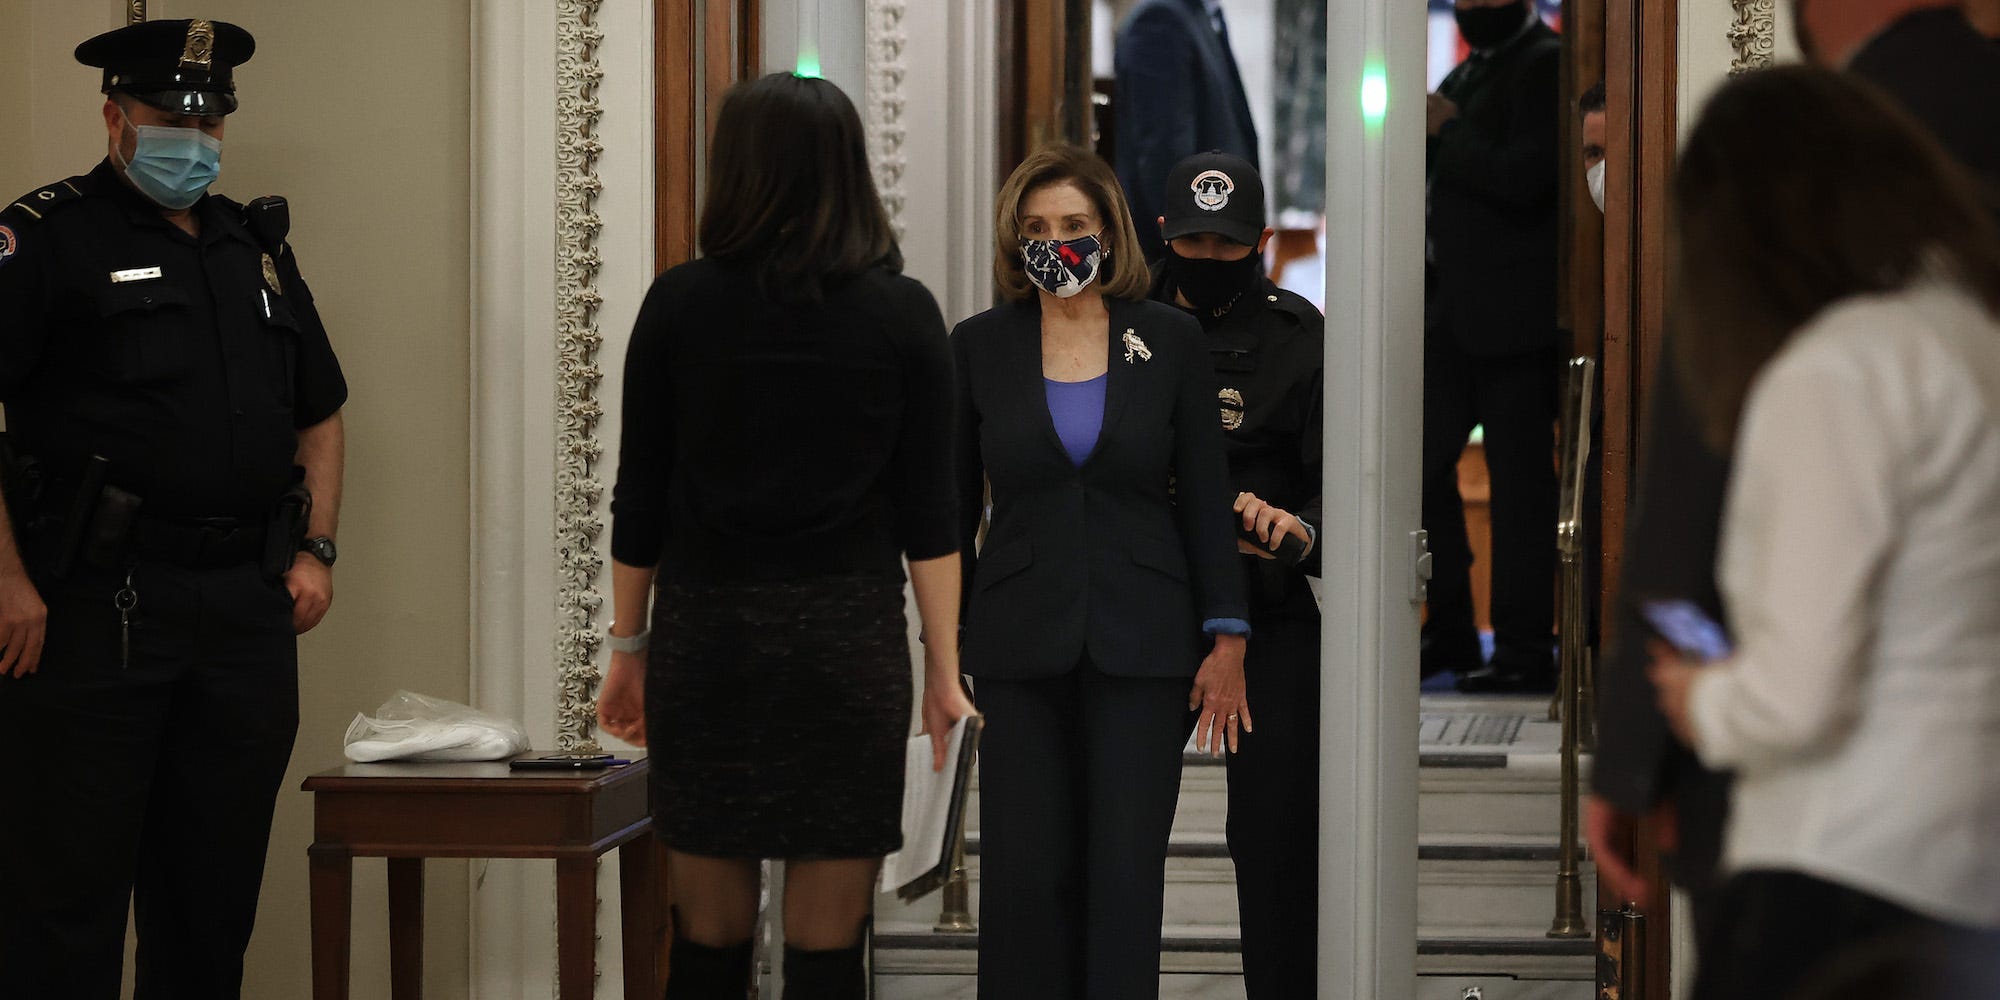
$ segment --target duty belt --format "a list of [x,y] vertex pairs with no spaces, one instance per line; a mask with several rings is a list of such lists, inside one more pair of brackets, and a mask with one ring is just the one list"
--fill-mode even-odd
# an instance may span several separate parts
[[192,569],[211,569],[261,561],[268,527],[264,521],[235,518],[165,518],[142,515],[135,521],[130,540],[130,551],[138,557],[153,559]]

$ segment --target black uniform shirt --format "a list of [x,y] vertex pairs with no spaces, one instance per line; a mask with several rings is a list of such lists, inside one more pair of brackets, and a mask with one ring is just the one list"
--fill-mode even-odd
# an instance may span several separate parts
[[[1221,317],[1193,311],[1206,331],[1216,379],[1218,414],[1224,429],[1233,485],[1297,516],[1318,530],[1322,519],[1323,316],[1309,301],[1262,278],[1259,287],[1246,293]],[[1252,581],[1253,613],[1301,599],[1311,601],[1300,580],[1278,588],[1268,579]],[[1175,290],[1158,268],[1150,296],[1158,301],[1173,303]],[[1317,543],[1300,568],[1317,576],[1320,563]],[[1258,575],[1266,578],[1276,565],[1267,563]]]
[[0,398],[16,450],[37,457],[57,476],[69,475],[90,454],[110,460],[109,482],[140,496],[148,512],[173,516],[256,516],[268,512],[291,481],[298,431],[337,413],[347,397],[344,377],[288,246],[267,253],[246,227],[242,207],[220,196],[205,196],[194,208],[202,233],[192,237],[164,218],[157,206],[123,183],[107,160],[89,174],[33,192],[0,213],[0,344]]

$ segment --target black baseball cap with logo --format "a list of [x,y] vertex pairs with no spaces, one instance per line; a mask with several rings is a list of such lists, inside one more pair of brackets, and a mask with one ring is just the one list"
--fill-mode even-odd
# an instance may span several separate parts
[[1168,173],[1162,237],[1169,240],[1200,233],[1216,233],[1238,244],[1256,246],[1266,225],[1265,192],[1261,176],[1247,160],[1225,153],[1213,151],[1190,156],[1174,166]]

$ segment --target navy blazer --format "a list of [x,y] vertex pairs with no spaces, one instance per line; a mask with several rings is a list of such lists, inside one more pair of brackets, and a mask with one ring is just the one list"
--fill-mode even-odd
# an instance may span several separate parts
[[1140,0],[1119,29],[1115,45],[1116,102],[1115,131],[1116,171],[1128,199],[1141,243],[1150,257],[1162,249],[1157,219],[1163,212],[1166,176],[1176,163],[1196,153],[1217,150],[1244,158],[1255,167],[1259,161],[1255,124],[1234,56],[1210,23],[1203,0]]
[[[1109,299],[1110,329],[1105,415],[1095,448],[1080,468],[1073,463],[1057,435],[1047,404],[1042,365],[1040,305],[1033,300],[1002,305],[965,321],[952,334],[957,380],[957,463],[964,584],[962,667],[974,677],[1016,680],[1058,676],[1075,669],[1085,655],[1105,674],[1133,677],[1192,677],[1207,649],[1199,626],[1209,618],[1248,618],[1222,430],[1217,420],[1209,357],[1197,321],[1169,305]],[[983,547],[975,556],[974,543],[990,483],[992,516]],[[1151,358],[1126,350],[1127,332],[1141,340]]]

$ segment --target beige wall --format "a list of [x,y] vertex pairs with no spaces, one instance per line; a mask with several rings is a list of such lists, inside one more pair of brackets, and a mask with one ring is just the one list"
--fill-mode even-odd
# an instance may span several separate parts
[[[468,124],[470,27],[469,0],[299,2],[295,0],[152,0],[155,18],[201,16],[241,23],[258,37],[258,55],[237,73],[243,108],[230,121],[218,190],[240,200],[281,193],[292,201],[294,246],[349,378],[348,463],[334,609],[322,627],[301,640],[301,729],[279,808],[243,996],[253,999],[310,995],[306,849],[311,834],[310,801],[297,787],[306,775],[340,763],[341,736],[355,712],[373,709],[398,687],[465,701],[469,688],[468,538],[470,133]],[[0,0],[0,39],[32,39],[31,58],[0,60],[0,93],[31,97],[0,102],[4,198],[91,167],[103,153],[95,72],[75,66],[69,53],[81,38],[118,23],[116,1]],[[465,997],[467,960],[467,866],[457,862],[431,864],[427,961],[430,997]],[[354,997],[387,997],[384,866],[377,860],[356,865]]]
[[120,23],[117,0],[0,0],[0,37],[8,45],[0,72],[0,85],[8,95],[32,95],[30,99],[8,99],[0,112],[0,137],[4,137],[6,156],[0,158],[0,197],[10,201],[32,189],[90,168],[103,155],[104,137],[97,110],[103,99],[96,93],[100,72],[74,62],[72,50],[85,37]]
[[[33,116],[27,102],[20,100],[0,100],[0,143],[8,150],[0,159],[0,207],[9,204],[36,183],[32,158],[26,151]],[[26,39],[31,37],[32,24],[31,8],[18,0],[0,0],[0,39]],[[0,58],[0,94],[28,94],[32,75],[30,60],[17,58]]]

